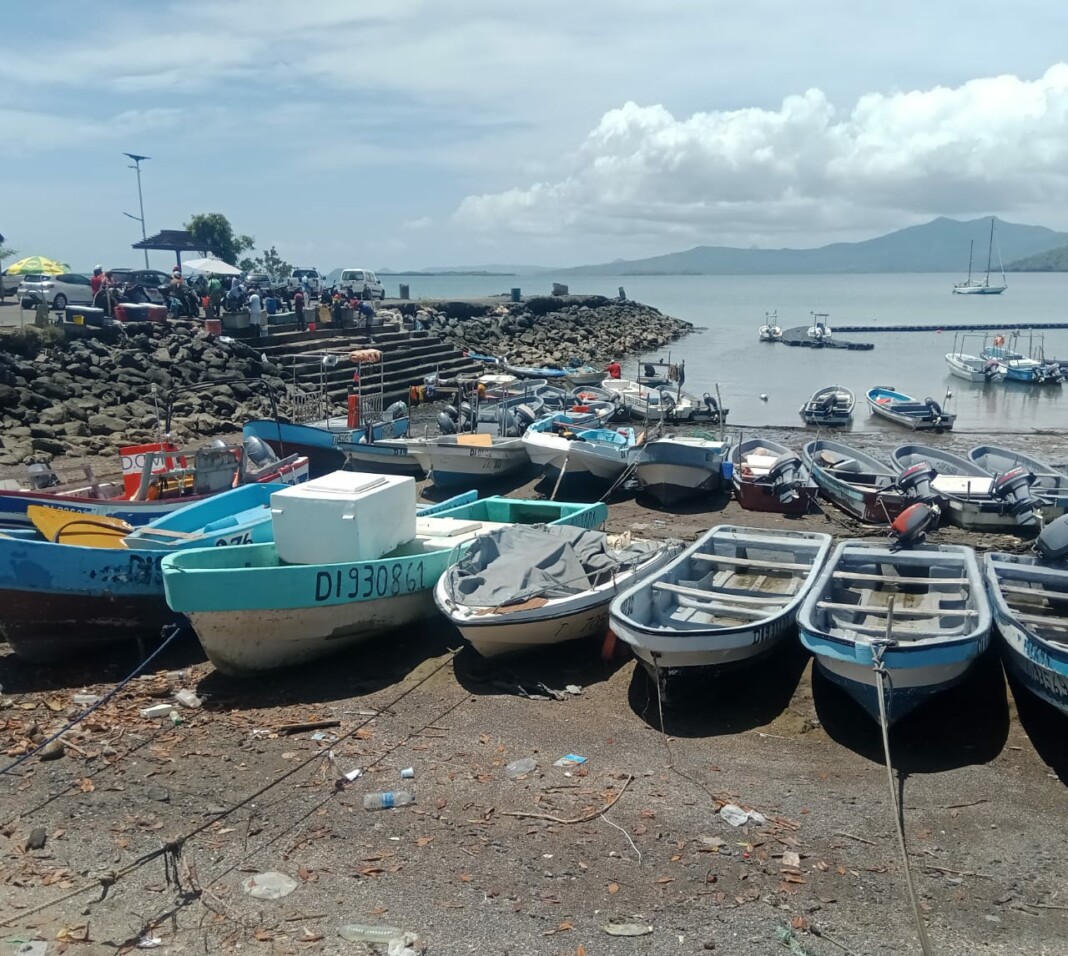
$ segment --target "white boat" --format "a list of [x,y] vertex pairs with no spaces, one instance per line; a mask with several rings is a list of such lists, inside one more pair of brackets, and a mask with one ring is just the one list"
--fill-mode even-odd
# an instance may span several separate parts
[[722,525],[713,528],[660,571],[645,578],[615,599],[610,608],[610,627],[619,638],[627,643],[650,674],[658,681],[683,674],[697,674],[750,663],[771,652],[793,625],[795,614],[827,557],[832,542],[831,535],[813,532],[777,531]]
[[851,424],[855,405],[855,392],[844,386],[832,385],[819,388],[799,410],[799,414],[805,423],[831,427],[843,427]]
[[691,421],[697,415],[702,413],[703,406],[696,398],[676,388],[663,386],[655,388],[649,388],[630,380],[618,379],[603,379],[601,387],[619,396],[620,402],[634,419],[645,422],[667,421],[672,422],[680,422]]
[[412,452],[413,448],[421,446],[427,439],[421,438],[378,439],[368,443],[365,436],[360,436],[358,441],[346,440],[342,437],[335,439],[336,448],[345,456],[345,469],[377,473],[423,475],[423,469],[419,461]]
[[603,637],[608,627],[608,604],[621,590],[670,561],[682,547],[680,541],[636,541],[627,534],[612,536],[576,527],[513,527],[480,536],[458,562],[450,567],[439,580],[434,592],[435,604],[482,657],[493,657],[585,638]]
[[986,295],[999,294],[1005,291],[1007,284],[999,246],[999,265],[1002,277],[1001,285],[990,285],[990,276],[994,236],[995,218],[991,217],[990,236],[988,248],[988,259],[985,277],[983,280],[973,279],[972,272],[974,244],[974,240],[970,241],[969,252],[968,277],[965,282],[955,284],[952,291],[956,294],[971,294]]
[[960,352],[952,352],[945,355],[945,359],[951,374],[966,381],[979,383],[992,381],[1003,377],[1003,373],[995,359],[986,359],[976,356]]
[[662,504],[669,507],[681,500],[718,489],[722,482],[722,464],[729,454],[731,442],[693,436],[668,435],[644,443],[635,462],[635,475],[641,488]]
[[781,328],[778,323],[777,310],[769,313],[765,312],[765,323],[759,328],[758,333],[759,341],[764,342],[781,342],[783,334]]
[[498,479],[519,471],[528,466],[530,461],[522,438],[500,438],[482,433],[468,433],[431,438],[409,448],[409,452],[438,487],[458,485],[472,486],[480,482]]
[[833,331],[827,322],[828,314],[812,312],[813,320],[813,324],[807,331],[807,337],[817,345],[821,345],[831,340],[833,336]]

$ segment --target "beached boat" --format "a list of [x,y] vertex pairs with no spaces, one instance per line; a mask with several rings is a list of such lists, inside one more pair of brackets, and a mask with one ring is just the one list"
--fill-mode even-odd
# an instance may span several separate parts
[[935,399],[928,397],[921,402],[890,387],[875,387],[868,390],[866,394],[867,402],[872,413],[903,426],[915,430],[932,430],[940,433],[952,429],[956,415],[945,411]]
[[[968,275],[965,282],[955,284],[952,290],[954,294],[967,294],[988,295],[999,294],[1005,291],[1007,284],[1003,264],[1001,264],[1002,279],[1000,284],[991,285],[990,278],[994,237],[995,218],[992,216],[988,249],[988,258],[985,279],[973,279],[972,271],[973,263],[974,240],[970,240],[969,248]],[[999,265],[1001,262],[1001,255],[999,246]]]
[[807,402],[800,407],[799,412],[801,418],[807,424],[829,427],[843,427],[851,424],[855,405],[855,395],[849,388],[839,385],[829,385],[816,390]]
[[[915,544],[897,551],[887,542],[846,541],[839,545],[796,616],[802,643],[814,655],[818,668],[879,720],[877,666],[889,674],[884,688],[888,723],[894,722],[934,695],[961,681],[988,645],[992,619],[974,551],[964,546]],[[889,639],[886,644],[891,599],[894,603]]]
[[581,476],[613,481],[621,476],[638,456],[637,439],[633,428],[599,428],[572,430],[559,430],[550,417],[540,419],[528,428],[522,439],[531,462],[549,475],[565,474],[577,478]]
[[760,342],[766,342],[773,343],[782,341],[783,334],[777,318],[777,310],[773,312],[766,312],[764,324],[758,330],[758,337]]
[[[1034,476],[1031,493],[1047,502],[1054,508],[1068,509],[1068,473],[1049,463],[1009,448],[992,445],[980,445],[969,450],[967,456],[970,461],[997,478],[1022,468]],[[1049,518],[1050,514],[1043,508],[1044,517]]]
[[516,521],[585,525],[603,514],[604,506],[497,498],[493,512],[501,520],[485,520],[468,516],[488,513],[486,503],[478,502],[431,517],[418,517],[413,539],[378,557],[327,564],[284,564],[274,543],[221,549],[200,549],[167,556],[163,562],[164,585],[169,606],[188,616],[208,656],[219,670],[233,675],[247,675],[310,661],[345,649],[376,636],[412,624],[434,613],[433,589],[439,577],[479,535]]
[[930,490],[948,521],[964,529],[1012,532],[1038,527],[1043,502],[1032,494],[1030,489],[1035,477],[1021,467],[1015,468],[997,478],[968,459],[926,445],[906,444],[894,449],[891,454],[892,465],[901,474],[916,466],[923,465],[935,470],[929,481]]
[[753,662],[771,651],[792,627],[795,614],[831,548],[831,535],[811,532],[775,531],[722,525],[713,528],[661,570],[646,577],[613,600],[610,610],[610,625],[614,633],[629,646],[654,679],[662,680],[683,674],[697,675]]
[[817,499],[819,489],[803,461],[795,452],[784,445],[769,439],[758,437],[742,441],[731,450],[732,476],[734,494],[741,507],[747,510],[793,515],[801,515],[819,511]]
[[1035,553],[1029,555],[992,552],[983,556],[983,570],[994,619],[1006,649],[1004,657],[1007,668],[1033,694],[1068,716],[1068,517],[1061,517],[1045,528],[1036,541]]
[[374,473],[411,475],[420,477],[425,474],[419,461],[412,453],[412,449],[421,445],[427,439],[421,438],[404,438],[376,440],[369,443],[362,436],[359,441],[338,440],[337,447],[344,457],[344,469]]
[[597,385],[603,378],[604,370],[585,363],[575,362],[565,367],[566,379],[572,386],[579,387],[586,385]]
[[511,364],[506,359],[502,359],[501,365],[506,371],[520,379],[539,379],[543,380],[562,379],[566,377],[568,373],[566,369],[556,365],[538,366],[524,366]]
[[915,500],[899,487],[897,472],[887,464],[850,446],[830,440],[818,439],[807,443],[802,448],[802,460],[824,497],[860,521],[876,524],[888,524]]
[[697,415],[705,413],[699,400],[675,387],[648,388],[630,380],[608,378],[602,381],[601,387],[617,395],[621,405],[625,407],[633,419],[645,422],[691,422]]
[[722,485],[722,464],[730,450],[730,442],[695,436],[669,435],[644,442],[634,462],[634,471],[640,487],[663,505],[669,507],[678,502],[697,495],[715,492]]
[[613,536],[568,526],[528,527],[515,525],[482,536],[439,579],[434,594],[437,606],[481,656],[493,657],[591,637],[602,638],[608,628],[608,604],[621,590],[670,561],[682,547],[680,542],[634,540],[629,533]]
[[499,438],[482,433],[441,436],[427,439],[408,450],[437,487],[462,485],[468,487],[505,477],[523,470],[531,464],[522,438]]

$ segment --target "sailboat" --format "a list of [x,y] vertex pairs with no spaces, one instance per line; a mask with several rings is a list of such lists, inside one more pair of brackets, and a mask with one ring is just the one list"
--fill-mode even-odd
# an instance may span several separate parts
[[999,248],[999,265],[1002,275],[1001,285],[990,285],[990,276],[995,220],[992,216],[988,249],[988,260],[985,279],[981,281],[972,277],[972,268],[974,245],[974,241],[970,241],[968,277],[965,282],[955,284],[952,291],[956,294],[971,294],[990,295],[1002,293],[1007,287],[1004,269]]

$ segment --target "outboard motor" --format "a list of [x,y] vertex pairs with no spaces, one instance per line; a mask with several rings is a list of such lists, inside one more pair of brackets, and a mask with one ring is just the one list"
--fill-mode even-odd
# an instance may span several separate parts
[[1011,513],[1017,518],[1019,525],[1031,525],[1040,520],[1034,511],[1041,504],[1032,494],[1030,489],[1037,477],[1025,467],[1019,466],[1004,473],[995,480],[991,488],[992,497],[1009,503]]
[[719,407],[715,398],[710,393],[705,392],[702,397],[703,402],[712,416],[718,417],[719,413]]
[[799,497],[799,489],[801,485],[801,474],[802,462],[796,454],[789,452],[778,457],[770,466],[765,481],[772,485],[779,498],[780,502],[784,504],[791,503]]
[[457,433],[457,423],[446,411],[442,411],[437,416],[437,423],[441,434],[446,435]]
[[944,411],[939,403],[933,397],[926,397],[924,403],[929,410],[936,423],[940,422],[944,416]]
[[59,486],[60,482],[59,478],[50,466],[44,463],[35,463],[28,466],[29,478],[31,489],[36,490],[41,490]]
[[384,417],[388,420],[394,421],[406,417],[409,413],[409,407],[402,401],[396,401],[386,408]]
[[1034,547],[1043,562],[1059,562],[1068,559],[1068,514],[1058,518],[1045,527],[1037,538]]
[[519,437],[521,430],[515,414],[510,408],[505,408],[501,410],[498,426],[500,437]]
[[828,414],[834,411],[837,401],[837,397],[833,392],[823,400],[820,407],[823,412]]
[[645,376],[649,378],[652,378],[656,376],[656,370],[654,366],[650,364],[644,364],[643,368]]
[[890,525],[891,550],[896,551],[916,547],[924,543],[928,531],[933,529],[937,523],[940,515],[939,507],[921,502],[912,505],[900,513]]
[[938,497],[932,486],[932,482],[937,476],[937,472],[927,461],[921,461],[906,468],[898,477],[896,483],[898,488],[909,498],[931,504],[935,503]]
[[665,411],[670,412],[674,409],[677,403],[673,395],[666,389],[659,389],[660,401],[662,407]]
[[443,408],[443,413],[453,420],[454,422],[459,418],[459,413],[456,407],[447,403]]
[[521,431],[525,431],[536,419],[536,413],[526,404],[519,404],[514,409],[514,415]]
[[[245,454],[258,470],[269,464],[279,460],[268,444],[258,437],[251,436],[243,440],[243,445]],[[218,439],[219,443],[216,447],[226,447],[226,443]],[[216,441],[211,444],[216,445]]]

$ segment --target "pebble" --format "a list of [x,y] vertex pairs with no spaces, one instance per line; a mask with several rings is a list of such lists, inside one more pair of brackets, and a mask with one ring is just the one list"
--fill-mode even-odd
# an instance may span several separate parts
[[44,848],[47,840],[47,833],[44,827],[36,827],[31,831],[26,840],[25,845],[25,850],[39,850]]
[[148,799],[164,803],[169,802],[171,798],[169,791],[163,788],[151,787],[146,790],[145,794]]

